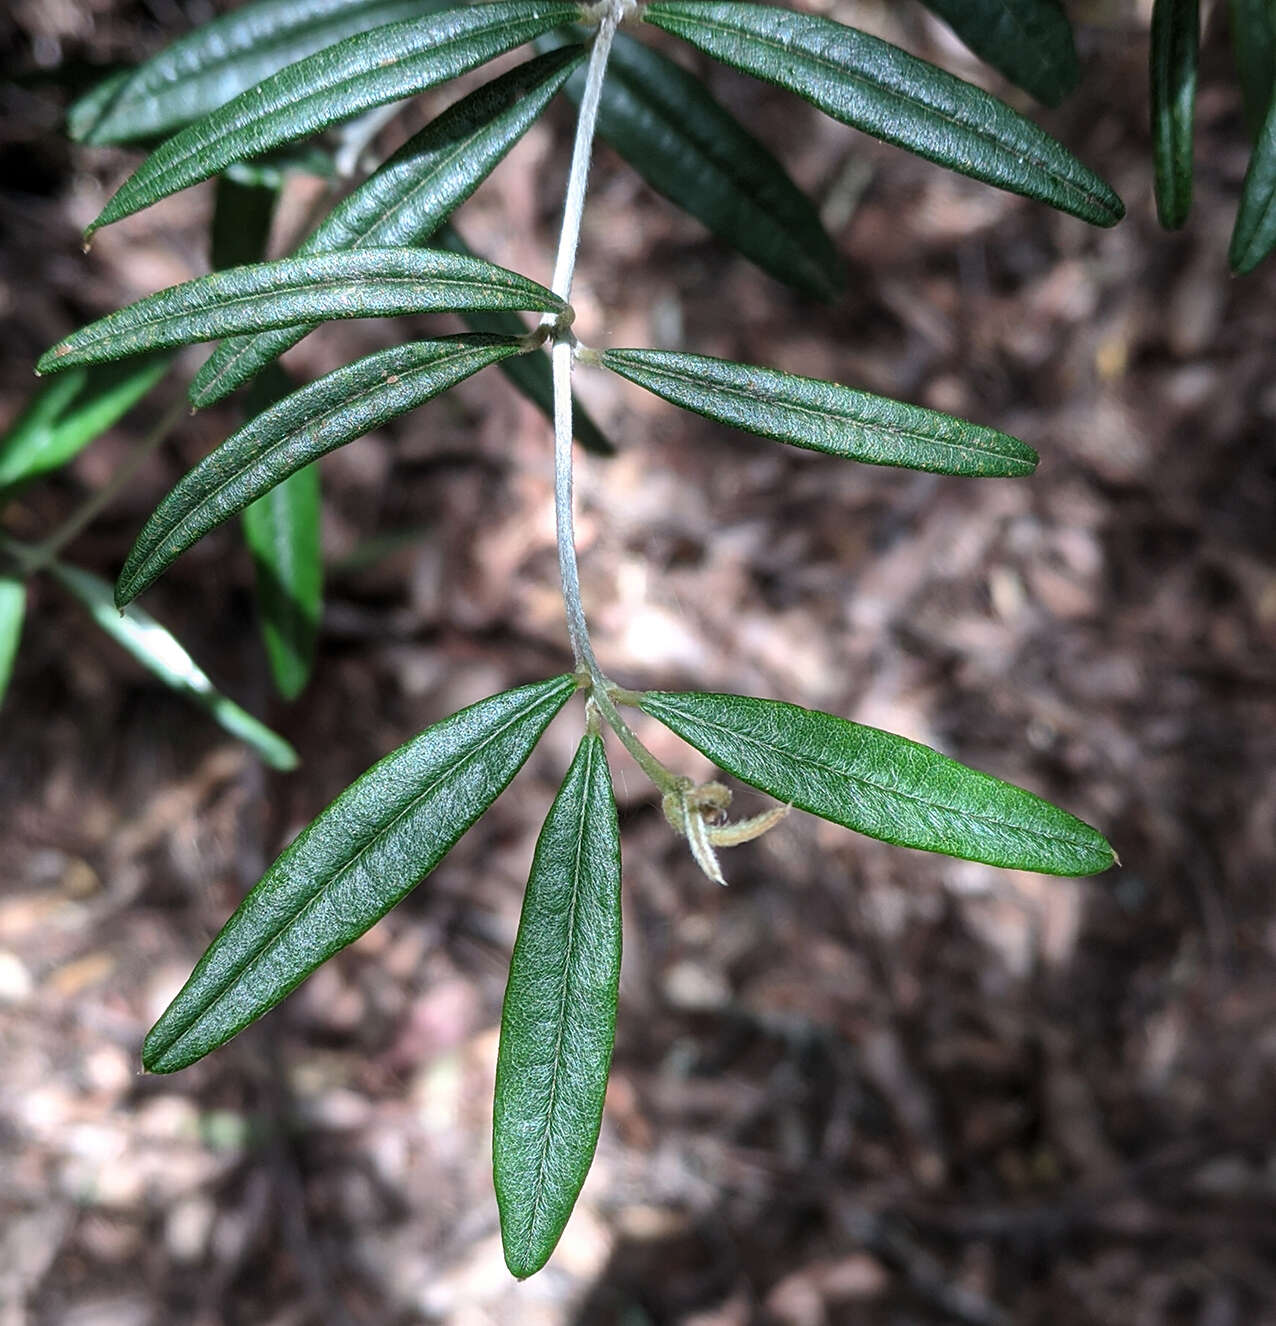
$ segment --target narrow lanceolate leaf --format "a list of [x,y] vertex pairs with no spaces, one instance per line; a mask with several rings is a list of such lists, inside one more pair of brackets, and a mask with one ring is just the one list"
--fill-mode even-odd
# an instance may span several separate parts
[[1257,140],[1246,172],[1241,199],[1229,249],[1229,262],[1235,272],[1243,274],[1253,270],[1276,246],[1276,97],[1273,97],[1262,129]]
[[643,10],[645,19],[679,36],[706,53],[749,74],[799,94],[832,117],[963,174],[1046,203],[1098,225],[1115,225],[1125,208],[1110,187],[1048,134],[990,94],[873,36],[825,18],[731,0],[655,0]]
[[[285,699],[294,700],[305,687],[311,672],[322,605],[323,569],[321,542],[321,485],[318,465],[311,464],[291,475],[243,511],[242,524],[256,572],[256,595],[261,631],[275,687]],[[262,403],[277,401],[287,393],[288,383],[281,369],[262,376],[260,392],[249,393],[260,397]],[[256,401],[249,399],[250,413]]]
[[415,94],[454,78],[578,16],[578,5],[557,0],[492,0],[381,27],[338,43],[280,71],[161,144],[114,196],[87,233],[139,210],[168,195],[214,175],[236,161],[256,157],[284,143],[310,135],[354,114]]
[[1156,202],[1159,220],[1167,230],[1182,227],[1190,210],[1193,179],[1193,139],[1199,41],[1198,0],[1155,0],[1152,17],[1150,48],[1150,89]]
[[895,466],[943,474],[979,477],[1018,477],[1033,473],[1038,457],[1032,449],[1014,437],[937,412],[818,380],[704,356],[644,349],[602,350],[600,364],[676,405],[737,428],[801,447],[872,464]]
[[290,770],[298,764],[297,754],[287,742],[217,690],[205,673],[198,667],[178,639],[141,609],[131,607],[122,612],[115,607],[110,584],[93,574],[56,561],[48,567],[53,575],[88,611],[98,626],[167,686],[189,698],[209,712],[224,729],[253,748],[266,763],[279,770]]
[[[600,101],[598,132],[655,189],[702,221],[708,228],[776,278],[821,299],[831,299],[842,286],[839,259],[815,209],[772,154],[711,95],[701,81],[656,51],[621,34],[614,43]],[[578,102],[584,79],[578,74],[568,90]]]
[[160,381],[167,369],[170,357],[163,355],[133,363],[77,369],[43,386],[0,441],[0,492],[59,468],[109,428]]
[[211,274],[156,293],[87,326],[44,353],[37,367],[43,374],[82,363],[108,361],[160,348],[167,348],[309,320],[314,323],[337,318],[394,316],[459,310],[516,309],[557,312],[566,307],[561,299],[537,283],[483,260],[434,250],[377,248],[314,255],[246,265]]
[[846,827],[884,841],[1005,867],[1069,876],[1093,874],[1113,866],[1116,856],[1102,835],[1078,819],[1025,790],[958,763],[925,746],[887,732],[782,702],[718,694],[647,692],[640,706],[731,774],[781,800]]
[[206,534],[314,460],[422,404],[482,368],[519,352],[518,341],[470,334],[437,340],[413,342],[373,354],[308,384],[243,426],[187,474],[161,503],[140,534],[118,579],[117,602],[125,605],[149,586],[179,555]]
[[493,696],[439,722],[376,764],[326,808],[277,859],[212,942],[187,983],[149,1033],[143,1046],[143,1064],[149,1072],[171,1072],[193,1063],[266,1012],[328,958],[360,936],[419,883],[498,796],[520,768],[549,723],[576,688],[573,677],[563,676]]
[[[497,367],[551,422],[554,414],[552,371],[548,354],[543,349],[504,360]],[[613,457],[617,450],[578,400],[573,396],[573,429],[576,440],[587,450],[598,455]],[[474,331],[505,336],[524,336],[528,330],[517,314],[508,312],[471,313],[462,314],[465,323]],[[434,241],[438,246],[459,253],[470,253],[469,247],[451,224],[446,224],[437,232]]]
[[2,704],[8,687],[21,635],[26,605],[26,587],[23,580],[0,573],[0,704]]
[[205,24],[110,84],[107,89],[95,89],[68,110],[68,124],[72,138],[95,146],[158,137],[205,115],[281,69],[357,33],[448,7],[456,0],[259,0]]
[[1041,102],[1056,107],[1078,84],[1080,72],[1071,26],[1059,0],[924,0],[928,8],[943,18],[970,50]]
[[1229,15],[1234,58],[1242,90],[1246,119],[1252,136],[1257,136],[1261,129],[1276,86],[1276,7],[1271,0],[1230,0]]
[[616,809],[601,737],[589,733],[582,741],[539,836],[527,889],[504,1002],[496,1075],[493,1139],[494,1174],[506,1264],[516,1277],[526,1278],[544,1266],[558,1241],[589,1170],[597,1142],[613,1046],[621,955],[620,847]]
[[[338,205],[297,249],[296,257],[346,250],[399,247],[424,243],[487,176],[538,117],[584,55],[580,48],[562,50],[526,63],[487,84],[449,108],[405,144],[363,184]],[[315,323],[303,323],[256,335],[235,338],[220,345],[196,376],[190,390],[190,401],[199,408],[224,397],[313,330]],[[520,324],[514,335],[526,331]]]

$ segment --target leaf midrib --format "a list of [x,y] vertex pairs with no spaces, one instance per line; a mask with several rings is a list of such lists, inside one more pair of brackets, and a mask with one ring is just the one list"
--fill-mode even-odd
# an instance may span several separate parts
[[[285,433],[274,439],[210,491],[201,497],[194,508],[158,537],[146,555],[140,570],[145,570],[164,544],[169,543],[175,534],[186,531],[191,520],[203,510],[230,485],[243,477],[253,465],[262,461],[277,451],[281,445],[305,427],[321,426],[341,410],[364,400],[370,395],[388,384],[382,379],[356,394],[345,398],[335,405],[288,428]],[[398,375],[400,384],[464,357],[466,350],[460,349],[412,369],[405,370]],[[132,580],[140,578],[136,574]]]
[[[392,287],[437,286],[449,289],[469,287],[479,291],[490,290],[521,295],[525,291],[516,283],[476,277],[444,276],[368,276],[312,281],[302,278],[283,286],[270,286],[219,300],[203,306],[141,318],[88,341],[69,343],[65,353],[79,355],[110,342],[113,337],[123,337],[185,318],[205,316],[276,297],[284,298],[313,291],[329,293],[372,285]],[[295,326],[319,325],[324,321],[334,320],[335,315],[330,313],[315,323],[289,322],[247,333],[223,333],[227,335],[254,335]],[[450,308],[412,307],[392,316],[410,316],[416,313],[457,311]],[[348,314],[352,317],[371,316],[355,309]]]
[[[813,64],[847,78],[908,106],[915,106],[943,121],[970,134],[996,149],[1040,169],[1053,181],[1067,191],[1071,191],[1105,215],[1111,215],[1113,210],[1110,204],[1033,153],[1007,143],[988,131],[895,89],[859,70],[849,69],[795,42],[788,45],[745,28],[734,28],[707,18],[697,17],[693,20],[684,14],[684,21],[692,22],[697,26],[738,38],[743,36],[782,54],[791,55],[795,49]],[[765,80],[785,86],[776,79],[762,74]]]
[[[312,105],[337,98],[364,80],[371,81],[370,76],[411,65],[425,57],[435,57],[443,64],[457,46],[467,41],[483,38],[509,25],[508,18],[504,23],[494,22],[470,28],[437,44],[429,45],[383,64],[363,68],[338,81],[315,88],[301,97],[262,109],[238,125],[222,130],[214,139],[194,142],[181,153],[171,156],[162,162],[164,173],[177,170],[210,149],[229,132],[240,134],[248,133],[273,117],[301,114]],[[452,73],[440,72],[437,78],[423,87],[420,91],[452,77]],[[348,40],[356,40],[368,34],[357,34]],[[426,15],[422,22],[427,22],[432,15]],[[404,20],[411,25],[419,20]],[[278,78],[285,70],[270,77]]]
[[795,762],[845,778],[879,792],[952,814],[975,820],[992,827],[1006,829],[1039,837],[1048,841],[1086,850],[1091,850],[1088,844],[1080,840],[994,818],[966,808],[950,806],[938,800],[928,800],[920,796],[875,782],[871,779],[801,753],[766,743],[752,735],[705,717],[669,706],[675,712],[698,723],[754,745],[765,751],[773,751]]
[[[320,243],[311,248],[309,240],[298,247],[298,256],[304,255],[350,251],[376,246],[373,239],[379,229],[383,227],[436,178],[441,171],[464,155],[514,109],[522,109],[527,97],[535,95],[544,85],[537,85],[503,113],[501,120],[489,122],[472,132],[455,150],[440,158],[434,159],[426,175],[418,179],[364,229],[347,243],[326,247]],[[219,369],[216,377],[204,385],[203,394],[224,379],[268,332],[313,330],[319,323],[291,323],[262,332],[245,334],[245,341]],[[322,239],[322,227],[310,239]],[[440,219],[439,224],[446,220],[452,209]]]
[[[996,457],[1030,466],[1028,458],[997,450],[991,446],[982,447],[973,442],[938,438],[885,422],[867,421],[839,411],[825,411],[799,402],[761,399],[746,388],[716,383],[673,368],[661,367],[653,369],[648,365],[643,365],[649,370],[691,385],[708,383],[710,389],[754,405],[771,406],[787,409],[819,419],[836,419],[867,430],[877,430],[906,440]],[[819,383],[824,386],[873,399],[881,399],[835,383]],[[952,419],[960,426],[975,428],[980,427]],[[623,354],[625,351],[614,351],[610,354]],[[992,430],[980,429],[983,434]]]
[[581,863],[587,827],[587,815],[595,756],[595,747],[591,742],[585,768],[576,847],[572,878],[573,882],[568,924],[568,937],[559,992],[557,1027],[549,1098],[546,1110],[546,1126],[538,1159],[536,1183],[527,1234],[525,1253],[530,1257],[545,1190],[545,1177],[553,1124],[554,1105],[557,1097],[566,1017],[566,1006],[571,977],[571,961],[577,939],[575,920],[580,896]]
[[556,698],[556,693],[551,692],[530,703],[484,737],[436,778],[431,784],[416,795],[386,824],[364,843],[352,857],[319,885],[304,902],[236,966],[218,986],[209,1000],[186,1021],[161,1054],[170,1053],[200,1022],[212,1012],[248,968],[268,955],[291,927],[304,918],[313,907],[375,846],[424,800],[435,792],[440,785],[480,754],[510,728]]

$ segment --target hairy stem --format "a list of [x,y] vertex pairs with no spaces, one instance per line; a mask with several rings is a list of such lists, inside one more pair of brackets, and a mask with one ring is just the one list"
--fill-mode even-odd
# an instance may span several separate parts
[[[550,336],[554,394],[555,463],[555,506],[558,558],[570,639],[577,668],[589,674],[592,703],[648,776],[665,793],[684,781],[658,761],[642,744],[620,714],[609,692],[609,684],[593,652],[581,597],[573,512],[573,429],[571,379],[576,347],[569,320],[547,314],[543,322]],[[558,249],[551,284],[552,291],[570,304],[597,114],[606,67],[616,29],[631,6],[630,0],[611,0],[599,15],[599,27],[592,46],[575,134]]]

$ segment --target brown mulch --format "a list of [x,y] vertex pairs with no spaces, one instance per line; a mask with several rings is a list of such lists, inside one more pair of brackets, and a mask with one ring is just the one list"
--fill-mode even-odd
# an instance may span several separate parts
[[[0,1326],[578,1323],[582,1326],[968,1323],[1253,1326],[1276,1322],[1276,982],[1276,672],[1275,262],[1238,282],[1224,260],[1246,150],[1222,21],[1210,25],[1200,93],[1197,202],[1181,235],[1158,231],[1151,201],[1139,22],[1081,29],[1087,82],[1067,108],[1038,117],[1118,187],[1131,216],[1104,233],[936,170],[720,71],[705,71],[822,202],[849,269],[845,298],[818,309],[727,253],[600,148],[582,249],[577,330],[590,345],[679,345],[844,381],[1005,427],[1041,451],[1035,478],[982,484],[846,465],[726,431],[585,370],[579,388],[622,451],[614,461],[583,459],[577,481],[582,572],[599,655],[621,683],[772,694],[901,732],[1056,799],[1109,833],[1124,868],[1088,882],[1016,874],[885,847],[797,814],[759,842],[725,854],[728,891],[702,878],[633,764],[614,751],[625,848],[626,936],[617,1052],[597,1162],[550,1268],[521,1286],[503,1268],[489,1173],[490,1096],[504,972],[536,831],[580,729],[571,708],[493,809],[417,892],[254,1030],[173,1079],[140,1075],[139,1042],[234,904],[293,833],[378,756],[466,702],[569,666],[553,550],[551,449],[544,421],[493,375],[325,460],[327,603],[316,678],[295,706],[272,699],[253,620],[250,564],[233,527],[187,553],[146,599],[221,686],[296,742],[304,768],[278,777],[122,656],[51,583],[38,583],[0,738]],[[93,66],[154,49],[209,11],[200,4],[20,0],[0,21],[8,68],[0,145],[0,427],[21,408],[38,351],[86,317],[205,269],[209,191],[198,188],[102,233],[86,258],[76,236],[136,154],[70,149],[58,136],[63,84]],[[461,214],[479,251],[539,279],[548,275],[571,118],[555,106]],[[108,576],[165,490],[234,425],[234,404],[191,417],[68,554]],[[178,394],[170,383],[72,465],[4,510],[6,531],[40,538],[110,476]],[[831,5],[966,73],[979,72],[917,7]],[[300,380],[391,341],[395,328],[352,323],[315,334],[287,362]],[[658,755],[699,776],[707,767],[668,735],[644,729]],[[280,245],[314,200],[299,183],[280,226]],[[414,127],[450,93],[408,112]]]

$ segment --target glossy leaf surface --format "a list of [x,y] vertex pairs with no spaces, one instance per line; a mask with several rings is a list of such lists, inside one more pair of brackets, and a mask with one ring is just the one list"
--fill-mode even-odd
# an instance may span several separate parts
[[1261,130],[1276,87],[1276,7],[1271,0],[1230,0],[1229,15],[1234,59],[1243,94],[1246,120],[1252,136],[1256,137]]
[[189,698],[209,712],[224,729],[253,748],[265,762],[276,769],[289,770],[298,764],[297,754],[286,741],[217,690],[176,638],[143,610],[131,606],[122,612],[114,604],[110,584],[93,574],[56,561],[48,569],[87,610],[99,627],[167,686]]
[[314,322],[338,318],[393,316],[471,309],[523,309],[558,312],[564,302],[537,283],[480,259],[435,250],[374,248],[250,264],[207,275],[146,297],[76,332],[45,353],[38,363],[39,372],[52,372],[84,362],[95,362],[308,320]]
[[407,343],[372,355],[314,381],[248,422],[191,470],[164,499],[141,532],[121,571],[116,593],[121,605],[134,599],[197,540],[309,463],[434,397],[485,366],[519,352],[519,343],[501,338],[465,335],[456,337]]
[[974,425],[948,415],[822,381],[704,356],[654,350],[621,349],[601,351],[600,364],[676,405],[743,430],[797,446],[863,462],[971,477],[1018,477],[1032,473],[1038,455],[1021,441],[995,430]]
[[1097,225],[1114,225],[1125,212],[1122,203],[1106,183],[1045,132],[993,96],[873,36],[825,18],[731,0],[656,0],[644,9],[644,19],[675,34],[710,55],[742,71],[801,95],[832,117],[963,174],[1053,206]]
[[784,802],[880,840],[1000,866],[1070,876],[1093,874],[1114,865],[1113,850],[1096,830],[1032,793],[955,762],[932,749],[893,734],[823,713],[776,701],[717,694],[647,692],[640,706],[728,772]]
[[80,368],[42,386],[0,442],[0,492],[61,467],[114,424],[163,378],[170,362],[167,355],[127,364]]
[[558,0],[491,0],[380,27],[338,43],[280,71],[174,136],[156,149],[117,192],[87,233],[135,212],[215,174],[240,159],[250,159],[371,108],[409,97],[460,75],[578,16],[578,6]]
[[1160,223],[1169,230],[1182,227],[1190,210],[1193,181],[1193,146],[1199,36],[1198,0],[1154,0],[1150,44],[1150,86],[1156,204]]
[[[774,277],[820,299],[831,300],[841,287],[841,263],[814,207],[769,150],[708,92],[702,81],[649,47],[619,33],[614,43],[600,100],[598,133],[656,189]],[[578,74],[567,89],[577,102],[583,87],[583,75]]]
[[150,1072],[171,1072],[193,1063],[266,1012],[328,958],[358,938],[423,879],[496,798],[520,768],[549,723],[576,688],[574,678],[563,676],[488,698],[437,723],[374,765],[313,820],[279,857],[236,910],[201,959],[187,983],[149,1033],[143,1047],[143,1064]]
[[1247,170],[1229,251],[1229,262],[1235,273],[1244,274],[1254,269],[1276,246],[1276,97],[1272,98],[1265,122],[1256,142]]
[[566,1224],[592,1162],[599,1132],[614,1039],[621,952],[620,844],[616,809],[601,736],[587,733],[553,803],[537,843],[504,1000],[496,1075],[493,1139],[494,1174],[506,1264],[519,1279],[535,1273],[548,1260]]
[[275,686],[284,699],[293,700],[302,692],[311,673],[322,606],[323,568],[321,541],[321,485],[318,465],[310,464],[295,472],[243,510],[242,519],[245,538],[254,563],[257,601],[263,640]]
[[20,641],[26,606],[26,585],[21,579],[0,573],[0,705],[2,705],[8,688],[16,655]]
[[452,6],[455,0],[258,0],[204,24],[142,64],[118,77],[108,89],[94,89],[68,111],[68,126],[73,139],[95,145],[127,142],[166,134],[214,110],[281,69],[357,33]]
[[1079,83],[1080,70],[1070,22],[1059,0],[924,0],[926,6],[942,18],[970,50],[1041,102],[1056,107]]
[[[535,59],[490,82],[446,110],[396,152],[372,176],[334,208],[297,250],[295,256],[423,244],[473,191],[535,121],[584,55],[578,47]],[[201,408],[225,396],[313,330],[315,323],[302,323],[255,335],[235,338],[218,347],[196,375],[189,392],[192,403]],[[511,333],[511,326],[476,328]],[[460,247],[443,245],[455,253],[474,256]],[[520,323],[511,334],[522,335],[527,329]]]

